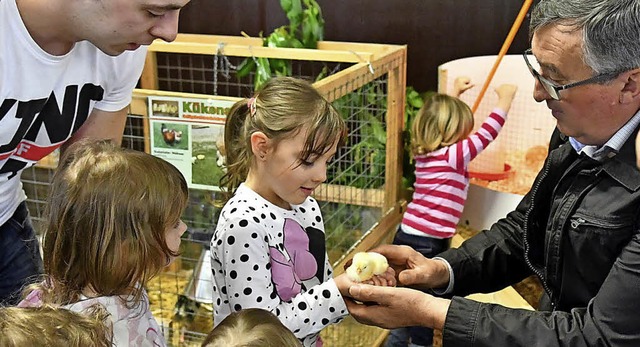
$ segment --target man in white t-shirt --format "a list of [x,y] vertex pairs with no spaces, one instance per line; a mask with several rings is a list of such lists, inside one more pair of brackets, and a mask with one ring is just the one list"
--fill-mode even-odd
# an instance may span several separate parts
[[18,298],[17,294],[24,285],[36,280],[42,269],[42,261],[38,252],[39,246],[30,222],[20,179],[20,173],[54,150],[84,137],[113,139],[121,141],[132,90],[137,84],[146,56],[146,48],[156,37],[170,42],[176,38],[179,10],[191,0],[0,0],[0,304],[14,304]]

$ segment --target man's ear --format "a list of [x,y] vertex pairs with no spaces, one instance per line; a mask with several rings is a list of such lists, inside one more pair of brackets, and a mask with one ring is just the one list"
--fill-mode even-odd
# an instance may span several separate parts
[[250,138],[252,151],[255,157],[259,160],[263,160],[269,151],[271,143],[270,139],[262,132],[258,131],[253,133]]
[[635,69],[631,70],[624,73],[625,79],[625,84],[621,90],[620,101],[621,104],[625,104],[629,103],[636,102],[640,99],[640,67]]

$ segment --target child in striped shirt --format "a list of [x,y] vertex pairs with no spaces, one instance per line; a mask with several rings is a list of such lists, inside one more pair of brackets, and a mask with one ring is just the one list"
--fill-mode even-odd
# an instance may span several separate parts
[[[416,167],[415,176],[414,192],[392,244],[409,245],[425,256],[430,258],[448,248],[450,239],[454,234],[467,197],[469,181],[468,164],[496,138],[504,123],[517,89],[515,85],[504,84],[495,89],[499,99],[496,107],[475,133],[471,134],[474,124],[473,114],[469,106],[457,98],[461,93],[473,86],[468,77],[458,77],[454,83],[454,96],[442,94],[435,94],[427,99],[414,120],[411,131],[411,145]],[[385,347],[408,346],[432,346],[433,330],[422,327],[409,327],[392,330]]]

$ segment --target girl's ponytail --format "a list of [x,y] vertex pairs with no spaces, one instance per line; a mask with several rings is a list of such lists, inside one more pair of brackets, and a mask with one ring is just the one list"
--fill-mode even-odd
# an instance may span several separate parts
[[250,162],[251,154],[248,149],[251,148],[250,143],[246,143],[247,139],[244,135],[245,122],[249,112],[248,99],[244,99],[235,103],[230,110],[225,123],[224,143],[226,155],[226,172],[220,179],[220,187],[227,193],[227,198],[231,197],[237,188],[244,180],[248,173]]

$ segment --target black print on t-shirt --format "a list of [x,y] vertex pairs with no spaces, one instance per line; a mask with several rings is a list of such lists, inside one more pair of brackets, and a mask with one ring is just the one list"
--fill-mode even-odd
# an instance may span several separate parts
[[[50,141],[49,145],[58,143],[65,140],[78,130],[88,117],[90,110],[91,101],[99,101],[103,99],[104,89],[98,85],[87,83],[80,88],[76,85],[67,86],[62,100],[62,109],[58,105],[58,99],[53,91],[48,98],[35,99],[26,101],[20,101],[13,99],[5,99],[0,106],[0,122],[6,117],[13,117],[21,122],[9,143],[0,144],[0,159],[16,152],[23,141],[35,142],[38,135],[43,128]],[[0,169],[0,174],[11,173],[11,178],[29,164],[18,160],[10,159]],[[21,156],[18,152],[15,156]]]

